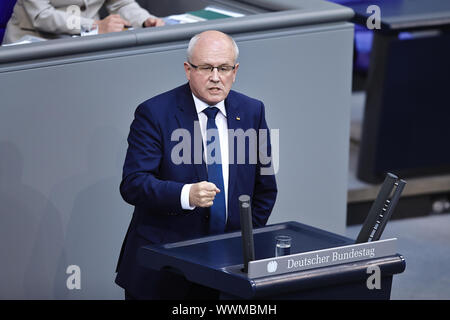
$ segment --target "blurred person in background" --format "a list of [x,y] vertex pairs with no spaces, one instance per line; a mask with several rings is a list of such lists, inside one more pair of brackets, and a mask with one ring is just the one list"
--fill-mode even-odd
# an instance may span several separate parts
[[[133,0],[18,0],[14,8],[13,13],[8,23],[3,41],[3,44],[8,44],[16,42],[25,36],[32,36],[47,39],[57,39],[65,36],[80,35],[81,31],[81,26],[90,30],[95,29],[95,34],[100,34],[112,32],[118,32],[130,27],[137,28],[160,26],[164,25],[164,21],[161,19],[152,15],[146,10],[142,8]],[[109,14],[105,19],[100,19],[99,12],[104,5]],[[74,23],[74,18],[77,18],[79,12],[79,23]],[[76,11],[72,11],[75,7]]]

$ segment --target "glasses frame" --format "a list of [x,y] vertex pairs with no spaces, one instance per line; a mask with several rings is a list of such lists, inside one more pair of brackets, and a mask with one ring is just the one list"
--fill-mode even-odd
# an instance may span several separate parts
[[[231,66],[227,65],[225,65],[231,67],[231,70],[227,71],[224,72],[226,73],[222,73],[225,71],[220,72],[219,68],[225,66],[223,65],[219,66],[210,66],[210,73],[211,75],[216,68],[219,74],[227,74],[232,72],[231,71],[235,70],[236,66],[236,65]],[[204,70],[205,71],[207,70],[198,69],[200,66],[195,65],[188,61],[188,64],[195,69],[201,72]]]

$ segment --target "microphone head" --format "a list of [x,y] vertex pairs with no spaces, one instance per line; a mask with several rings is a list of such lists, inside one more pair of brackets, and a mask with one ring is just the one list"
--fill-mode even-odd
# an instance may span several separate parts
[[240,201],[243,202],[248,202],[250,201],[250,197],[251,196],[247,195],[243,194],[245,195],[240,195],[239,198]]
[[241,195],[240,197],[239,195],[239,199],[238,197],[241,206],[244,204],[242,203],[246,203],[250,204],[250,196],[246,195]]

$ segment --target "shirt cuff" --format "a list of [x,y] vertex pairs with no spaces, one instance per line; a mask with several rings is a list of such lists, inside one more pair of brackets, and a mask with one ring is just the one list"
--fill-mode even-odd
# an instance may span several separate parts
[[190,191],[192,184],[186,184],[182,187],[181,194],[181,205],[182,209],[187,210],[193,210],[197,207],[191,207],[189,201],[189,197]]
[[86,36],[97,35],[98,33],[98,25],[94,25],[94,20],[92,19],[85,19],[81,21],[81,26],[80,35],[82,36]]

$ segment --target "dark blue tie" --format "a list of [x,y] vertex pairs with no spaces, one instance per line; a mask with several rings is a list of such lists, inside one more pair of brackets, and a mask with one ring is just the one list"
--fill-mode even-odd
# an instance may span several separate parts
[[[210,208],[210,233],[220,233],[224,232],[226,221],[225,193],[221,161],[215,161],[211,163],[212,159],[207,159],[208,181],[215,184],[218,189],[220,189],[220,192],[216,194],[213,204]],[[212,158],[217,159],[221,159],[220,141],[217,127],[215,122],[215,118],[219,110],[217,107],[210,107],[202,111],[208,116],[207,125],[206,144],[207,156],[211,155]]]

